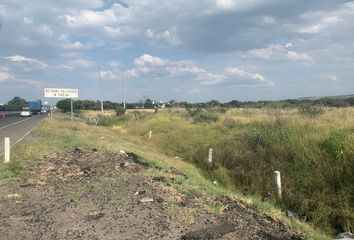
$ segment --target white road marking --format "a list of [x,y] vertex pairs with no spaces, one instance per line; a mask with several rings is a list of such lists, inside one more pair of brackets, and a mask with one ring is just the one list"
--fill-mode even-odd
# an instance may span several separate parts
[[16,143],[12,145],[14,146],[20,142],[27,136],[32,132],[32,130],[26,133],[26,134],[16,141]]
[[37,117],[41,115],[36,115],[38,116],[31,117],[24,120],[19,121],[8,125],[0,128],[0,130],[1,130],[8,127],[21,123],[29,120]]

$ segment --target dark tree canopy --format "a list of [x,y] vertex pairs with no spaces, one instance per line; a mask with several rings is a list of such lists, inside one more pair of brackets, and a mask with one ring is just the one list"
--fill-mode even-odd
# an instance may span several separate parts
[[153,109],[154,107],[154,105],[151,99],[148,98],[145,102],[144,104],[144,108],[149,109]]
[[20,110],[24,107],[28,106],[27,105],[27,101],[24,99],[17,96],[15,97],[7,103],[7,105],[6,109],[11,111]]

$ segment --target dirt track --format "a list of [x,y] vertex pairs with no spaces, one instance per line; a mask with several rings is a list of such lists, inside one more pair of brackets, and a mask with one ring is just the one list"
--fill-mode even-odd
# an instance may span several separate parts
[[[268,216],[262,216],[250,207],[226,197],[222,197],[214,199],[179,191],[177,187],[178,179],[184,179],[189,178],[176,169],[160,170],[163,176],[150,177],[143,173],[149,170],[149,166],[136,163],[123,154],[117,153],[99,152],[95,149],[83,152],[79,148],[72,151],[51,154],[29,164],[31,169],[30,175],[20,180],[0,186],[1,195],[0,200],[0,239],[180,239],[303,239],[291,233],[284,224],[275,220]],[[206,209],[205,205],[211,205],[220,210],[220,215]]]

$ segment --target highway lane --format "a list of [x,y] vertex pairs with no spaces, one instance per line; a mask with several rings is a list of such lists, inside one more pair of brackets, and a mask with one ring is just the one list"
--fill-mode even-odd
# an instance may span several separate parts
[[19,114],[16,116],[7,117],[3,119],[2,119],[0,115],[0,128],[10,124],[17,121],[23,120],[23,116],[22,118]]
[[42,115],[37,115],[30,117],[11,117],[3,119],[0,119],[0,155],[3,155],[4,149],[4,139],[5,137],[9,137],[12,145],[26,137],[31,131],[40,121],[41,120],[47,116],[46,114]]

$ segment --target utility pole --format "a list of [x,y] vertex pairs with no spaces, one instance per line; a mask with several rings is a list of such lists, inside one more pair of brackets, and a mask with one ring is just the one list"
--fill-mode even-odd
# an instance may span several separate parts
[[98,72],[99,84],[100,97],[101,107],[101,115],[103,115],[103,99],[102,94],[103,96],[102,91],[101,77],[100,74],[100,64],[99,66]]
[[125,94],[125,74],[123,71],[123,108],[126,109],[126,105]]

